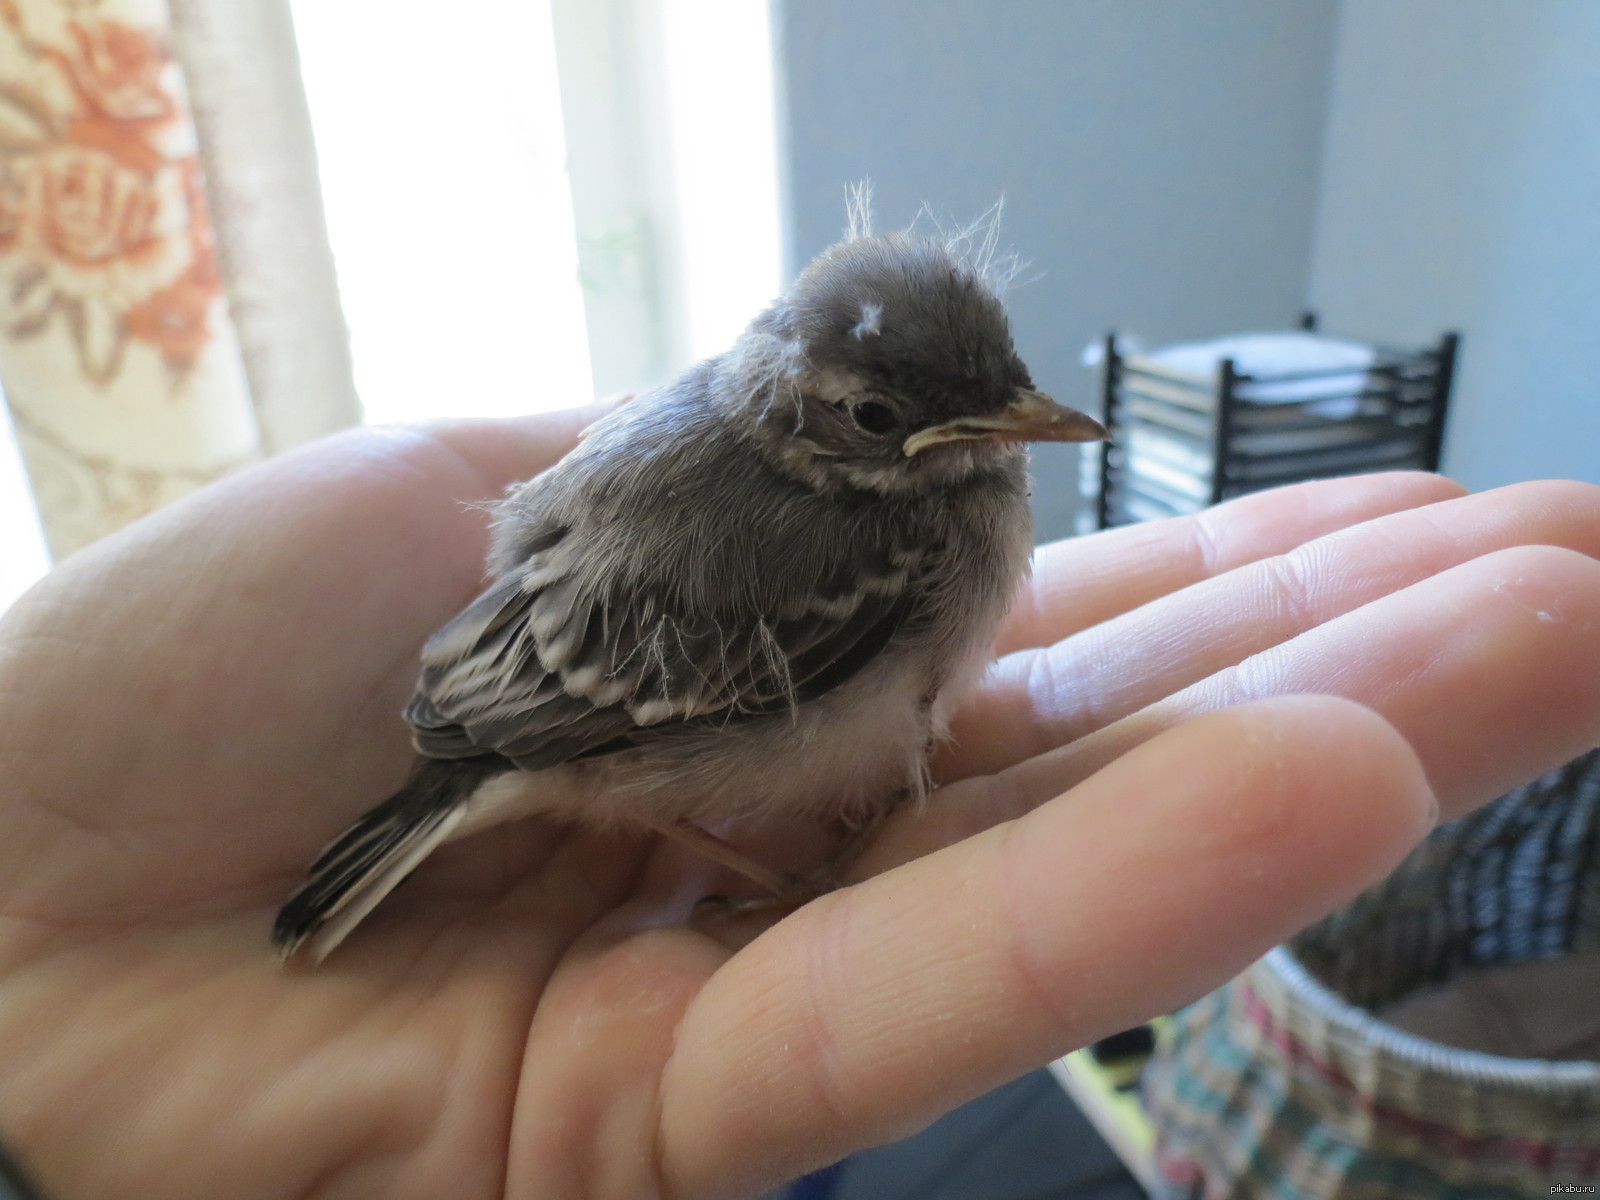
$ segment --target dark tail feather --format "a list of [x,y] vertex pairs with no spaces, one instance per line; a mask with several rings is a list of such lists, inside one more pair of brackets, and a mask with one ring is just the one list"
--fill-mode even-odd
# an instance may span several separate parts
[[467,801],[482,781],[510,765],[497,756],[457,760],[422,759],[404,788],[367,813],[330,845],[309,868],[307,881],[286,901],[275,921],[271,942],[284,960],[304,949],[318,963],[404,878],[436,847],[444,842],[465,813]]

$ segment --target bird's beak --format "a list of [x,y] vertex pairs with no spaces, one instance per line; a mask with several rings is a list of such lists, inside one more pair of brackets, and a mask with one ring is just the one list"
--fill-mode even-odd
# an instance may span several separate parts
[[965,417],[915,432],[903,442],[903,453],[908,458],[935,444],[958,440],[989,439],[1000,441],[1038,441],[1083,442],[1102,440],[1108,433],[1099,421],[1079,411],[1060,404],[1044,393],[1028,389],[1018,389],[1013,401],[998,413],[985,416]]

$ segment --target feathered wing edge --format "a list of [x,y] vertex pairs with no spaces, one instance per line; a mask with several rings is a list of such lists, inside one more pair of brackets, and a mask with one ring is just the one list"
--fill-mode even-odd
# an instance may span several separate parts
[[[716,622],[707,623],[703,637],[650,638],[650,653],[641,654],[636,623],[607,621],[596,607],[563,600],[550,635],[599,636],[592,647],[578,637],[564,658],[584,664],[595,679],[614,685],[624,676],[633,690],[604,705],[570,693],[570,675],[543,669],[528,623],[543,591],[526,592],[513,580],[492,586],[429,645],[422,685],[407,714],[425,757],[405,787],[362,817],[325,850],[277,916],[272,941],[281,958],[324,959],[429,853],[454,835],[480,782],[507,769],[539,770],[579,757],[614,752],[689,724],[716,725],[788,710],[846,683],[880,653],[908,618],[910,564],[891,561],[892,555],[853,574],[805,610],[770,626],[761,621],[732,645]],[[430,697],[464,669],[470,685],[442,714]],[[707,671],[695,650],[708,650],[718,644],[717,670]],[[666,710],[665,719],[643,720],[653,702]]]
[[910,582],[923,564],[921,554],[860,550],[857,559],[774,617],[709,613],[680,617],[656,600],[618,611],[571,572],[526,585],[514,577],[494,584],[432,639],[423,653],[424,673],[406,715],[421,753],[441,758],[489,753],[530,772],[646,743],[688,724],[725,724],[792,708],[846,683],[889,643],[911,614]]
[[367,813],[327,847],[309,870],[307,881],[285,902],[276,919],[271,940],[281,959],[287,960],[302,953],[318,964],[430,853],[446,840],[466,813],[467,801],[482,781],[510,765],[495,757],[493,766],[482,760],[423,760],[403,789]]

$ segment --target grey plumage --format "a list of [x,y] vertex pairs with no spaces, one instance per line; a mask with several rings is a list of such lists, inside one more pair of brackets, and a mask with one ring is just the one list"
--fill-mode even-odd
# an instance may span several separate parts
[[426,644],[418,690],[405,714],[424,762],[409,785],[335,841],[279,915],[273,941],[286,956],[306,944],[320,958],[437,843],[535,811],[581,823],[669,830],[674,824],[797,812],[865,819],[923,784],[925,750],[957,695],[984,669],[990,641],[1024,574],[1031,545],[1024,439],[1086,440],[1102,433],[1095,422],[1038,394],[1014,349],[1002,307],[976,266],[939,242],[898,234],[854,237],[822,254],[776,304],[757,317],[732,349],[609,415],[560,464],[515,489],[496,511],[489,588]]

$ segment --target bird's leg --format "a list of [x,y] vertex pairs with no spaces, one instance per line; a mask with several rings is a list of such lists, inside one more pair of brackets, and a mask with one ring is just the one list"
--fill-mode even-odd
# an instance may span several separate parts
[[818,894],[835,889],[840,886],[846,874],[865,853],[890,817],[900,810],[913,795],[911,787],[898,792],[890,802],[875,810],[863,820],[840,819],[841,839],[839,848],[825,863],[807,876],[806,881]]
[[[889,819],[904,808],[908,803],[926,795],[932,784],[925,768],[919,785],[904,785],[860,819],[840,816],[836,821],[840,839],[837,850],[827,861],[804,877],[802,884],[814,897],[841,887],[847,873],[863,856]],[[925,732],[923,755],[925,765],[939,744],[932,732],[933,713],[938,694],[937,688],[925,692],[918,704]]]
[[706,831],[688,820],[684,819],[673,822],[663,822],[653,826],[659,833],[686,846],[705,858],[731,869],[760,886],[781,902],[794,897],[799,887],[798,881],[753,860],[723,839]]
[[721,840],[692,827],[696,835],[713,840],[720,851],[716,853],[692,843],[700,852],[741,872],[767,889],[770,895],[750,897],[707,896],[698,903],[696,911],[721,913],[725,916],[742,917],[797,908],[840,887],[846,874],[863,855],[885,823],[913,794],[913,789],[905,788],[890,801],[859,822],[842,818],[837,822],[840,838],[838,849],[820,866],[802,876],[784,876],[752,862]]

